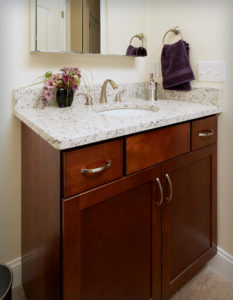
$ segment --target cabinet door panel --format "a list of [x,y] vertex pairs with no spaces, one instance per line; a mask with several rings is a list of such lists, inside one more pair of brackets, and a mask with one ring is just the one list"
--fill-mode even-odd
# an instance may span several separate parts
[[131,299],[150,299],[151,251],[151,191],[150,182],[141,186],[93,206],[81,212],[81,271],[81,299],[89,300],[98,299],[126,300]]
[[165,202],[163,206],[162,217],[163,222],[162,227],[162,246],[163,284],[163,299],[167,299],[182,285],[212,256],[216,253],[216,214],[213,212],[216,211],[216,148],[215,147],[209,147],[203,150],[197,151],[166,163],[163,167],[163,173],[164,185],[167,198],[170,194],[170,189],[169,182],[166,177],[167,173],[171,179],[173,190],[173,195],[170,202]]
[[[152,298],[152,279],[153,281],[153,291],[156,295],[160,295],[160,260],[161,256],[160,243],[161,228],[160,219],[160,209],[155,204],[158,191],[156,184],[156,177],[161,177],[161,168],[157,167],[128,177],[68,200],[64,201],[63,210],[64,215],[63,236],[63,265],[64,275],[63,288],[65,300],[132,300],[147,300]],[[152,252],[155,253],[152,263]],[[152,244],[152,235],[154,239]]]

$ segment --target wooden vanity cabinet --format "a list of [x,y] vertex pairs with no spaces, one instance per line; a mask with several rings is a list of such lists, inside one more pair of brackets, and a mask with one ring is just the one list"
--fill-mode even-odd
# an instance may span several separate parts
[[156,299],[160,299],[161,287],[161,208],[155,204],[160,202],[161,196],[156,179],[161,181],[161,167],[157,166],[87,192],[63,201],[63,300],[100,300],[147,300],[152,298],[152,288]]
[[[216,254],[216,210],[217,206],[216,193],[216,144],[190,153],[162,164],[162,175],[165,194],[165,199],[162,206],[162,299],[167,300],[185,283],[212,257]],[[167,177],[168,175],[171,182],[171,187]]]
[[[216,116],[214,116],[127,137],[68,151],[56,151],[25,125],[22,125],[22,271],[23,285],[28,300],[110,300],[167,300],[203,266],[216,252],[217,203],[216,196],[216,126]],[[98,178],[99,174],[84,176],[80,190],[78,177],[82,168],[93,168],[97,163],[97,168],[112,159],[108,144],[115,150],[113,162],[114,171],[108,170]],[[87,160],[80,159],[84,153],[88,153]],[[177,136],[180,144],[175,144]],[[99,183],[96,186],[95,175]]]

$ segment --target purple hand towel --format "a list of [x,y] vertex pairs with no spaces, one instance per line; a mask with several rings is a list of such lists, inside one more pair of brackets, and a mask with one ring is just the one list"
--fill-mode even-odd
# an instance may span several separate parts
[[147,50],[143,47],[140,47],[136,48],[136,55],[139,56],[143,57],[147,56]]
[[143,57],[147,56],[147,52],[145,48],[141,47],[139,47],[137,48],[131,45],[129,45],[127,49],[126,55],[129,56],[134,56]]
[[128,56],[136,56],[136,48],[131,45],[129,46],[128,46],[126,54]]
[[161,58],[161,63],[163,79],[163,85],[164,89],[176,90],[183,91],[187,91],[191,90],[190,81],[195,79],[193,72],[190,65],[189,54],[189,44],[183,40],[179,40],[179,41],[173,44],[169,45],[164,45],[163,48]]

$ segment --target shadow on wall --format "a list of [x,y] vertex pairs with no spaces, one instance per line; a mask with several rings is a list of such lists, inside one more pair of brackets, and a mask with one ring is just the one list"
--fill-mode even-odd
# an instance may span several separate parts
[[[146,61],[144,57],[136,58],[124,56],[110,55],[86,54],[74,54],[56,53],[52,53],[30,52],[27,57],[26,63],[28,70],[35,70],[38,72],[38,76],[42,76],[45,72],[49,70],[53,71],[58,70],[62,67],[71,67],[69,66],[79,67],[88,77],[90,81],[93,76],[93,83],[102,83],[105,79],[109,78],[119,83],[128,82],[137,82],[145,80]],[[40,73],[37,71],[41,70]]]
[[51,53],[31,52],[29,56],[28,62],[28,66],[32,68],[38,68],[38,67],[46,69],[50,66],[57,67],[69,65],[79,65],[80,67],[89,68],[95,67],[95,69],[120,69],[124,72],[124,69],[135,69],[137,65],[136,59],[131,57],[112,55],[87,54],[79,54]]

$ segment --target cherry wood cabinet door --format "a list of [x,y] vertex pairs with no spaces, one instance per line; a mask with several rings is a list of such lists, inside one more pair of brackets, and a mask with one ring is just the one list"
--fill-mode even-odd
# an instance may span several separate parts
[[161,178],[161,165],[105,185],[67,200],[63,200],[63,300],[149,300],[153,295],[153,300],[159,300],[161,296],[161,224],[160,191],[157,178]]
[[[165,191],[165,199],[162,208],[162,300],[169,299],[171,295],[194,275],[210,258],[216,254],[216,156],[216,145],[214,145],[191,153],[165,163],[162,170],[163,184]],[[171,196],[171,190],[173,190],[173,194]],[[169,183],[170,178],[171,186]]]

